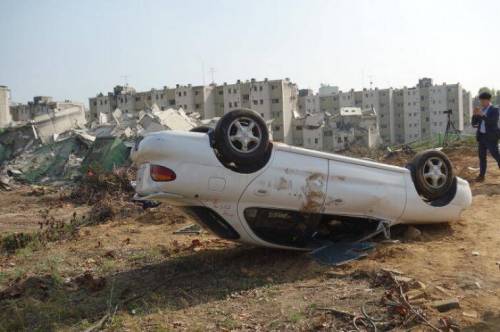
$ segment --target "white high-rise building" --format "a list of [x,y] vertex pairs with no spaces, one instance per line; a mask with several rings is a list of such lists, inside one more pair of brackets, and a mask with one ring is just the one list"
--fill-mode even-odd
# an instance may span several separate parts
[[11,124],[12,120],[11,114],[10,111],[10,91],[7,86],[0,86],[0,128],[4,128],[9,126]]

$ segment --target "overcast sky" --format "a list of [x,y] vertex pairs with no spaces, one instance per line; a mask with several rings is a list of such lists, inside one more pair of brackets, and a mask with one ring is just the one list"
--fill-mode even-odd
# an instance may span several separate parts
[[322,82],[339,86],[342,90],[357,89],[373,85],[383,88],[415,85],[419,77],[433,77],[435,82],[459,83],[475,93],[480,86],[500,87],[500,1],[419,0],[415,1],[358,0],[246,0],[106,1],[46,1],[0,0],[0,85],[10,86],[13,101],[24,102],[36,95],[49,95],[59,99],[71,99],[88,102],[88,97],[111,90],[114,85],[124,83],[126,75],[129,84],[140,90],[191,83],[199,84],[211,82],[210,68],[214,68],[215,83],[234,82],[238,79],[290,78],[302,88],[317,89]]

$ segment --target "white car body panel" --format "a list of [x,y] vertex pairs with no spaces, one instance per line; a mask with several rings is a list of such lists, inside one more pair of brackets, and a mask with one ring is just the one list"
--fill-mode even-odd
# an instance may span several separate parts
[[[445,222],[458,220],[462,211],[470,206],[472,198],[468,182],[457,178],[457,190],[452,200],[444,206],[432,206],[422,200],[416,191],[409,169],[364,160],[273,143],[273,150],[269,162],[259,171],[249,174],[238,173],[223,166],[214,153],[207,134],[199,133],[167,131],[147,135],[140,143],[138,149],[132,151],[132,160],[139,167],[136,186],[138,199],[162,201],[181,206],[204,206],[218,213],[239,235],[242,242],[273,247],[287,247],[266,242],[255,235],[245,219],[244,210],[251,207],[291,210],[300,212],[370,218],[385,221],[392,225],[399,223],[424,223]],[[148,168],[152,164],[168,167],[177,174],[176,180],[169,182],[156,182],[151,179]]]

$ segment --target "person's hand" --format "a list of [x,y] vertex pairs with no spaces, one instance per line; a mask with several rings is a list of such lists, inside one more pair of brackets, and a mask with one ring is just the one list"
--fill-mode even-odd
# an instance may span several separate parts
[[484,114],[481,109],[480,107],[475,107],[473,111],[473,115],[479,116],[483,116]]

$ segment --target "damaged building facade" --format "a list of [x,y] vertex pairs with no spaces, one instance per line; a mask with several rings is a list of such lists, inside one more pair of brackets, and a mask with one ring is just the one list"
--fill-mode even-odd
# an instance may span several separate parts
[[66,131],[76,128],[83,128],[87,122],[85,108],[83,103],[71,101],[54,101],[52,97],[44,96],[37,96],[33,98],[34,99],[26,104],[17,104],[10,107],[10,110],[13,122],[17,127],[28,123],[34,126],[38,135],[42,141],[46,142],[54,139],[54,137]]
[[[321,112],[336,115],[340,114],[341,109],[347,107],[357,107],[365,111],[373,109],[377,116],[380,134],[383,144],[403,144],[431,138],[445,133],[447,122],[447,116],[444,111],[452,110],[451,119],[458,130],[462,131],[470,122],[470,117],[472,113],[472,100],[470,92],[466,91],[459,83],[435,85],[431,78],[422,78],[415,87],[404,87],[399,89],[389,88],[384,89],[372,88],[358,91],[352,90],[346,92],[333,90],[328,93],[318,94],[314,96],[319,99],[319,107]],[[312,95],[306,94],[298,99],[312,99]],[[299,105],[308,105],[305,101],[299,101]]]
[[[373,147],[379,143],[383,145],[403,144],[428,139],[444,133],[447,125],[447,116],[443,111],[452,110],[451,119],[457,129],[462,130],[469,124],[472,106],[471,95],[459,83],[435,85],[430,78],[423,78],[413,87],[356,90],[340,91],[338,87],[322,84],[317,93],[310,89],[297,90],[297,85],[286,79],[257,81],[253,79],[232,84],[224,83],[220,85],[213,84],[205,86],[178,85],[174,88],[165,87],[143,92],[138,92],[130,86],[117,86],[108,95],[101,94],[89,99],[90,111],[90,120],[102,123],[110,121],[113,112],[118,108],[124,116],[135,117],[143,110],[156,107],[161,111],[169,109],[181,109],[187,114],[208,121],[220,117],[233,109],[244,108],[253,109],[261,115],[270,126],[270,132],[274,140],[301,146],[328,151],[338,151],[346,146],[361,144],[365,147]],[[318,113],[327,127],[320,130],[316,128],[319,121],[313,115]],[[340,111],[356,107],[361,111],[351,115]],[[323,133],[326,137],[316,137],[318,132]],[[341,123],[348,123],[351,128],[347,129]],[[336,117],[343,120],[337,125]]]
[[90,111],[90,120],[102,123],[109,120],[113,111],[117,108],[126,114],[136,114],[145,109],[150,108],[156,105],[161,111],[171,108],[178,109],[182,108],[186,114],[198,113],[201,119],[209,119],[221,116],[232,110],[243,107],[255,110],[267,121],[272,121],[271,128],[272,135],[275,140],[293,144],[292,131],[292,125],[293,113],[297,110],[298,94],[297,86],[288,79],[258,81],[254,79],[245,81],[238,80],[235,84],[210,85],[206,86],[178,85],[174,88],[153,89],[145,92],[138,92],[130,86],[118,86],[111,92],[106,95],[101,94],[89,99]]
[[293,135],[294,145],[310,149],[329,152],[337,152],[342,151],[354,146],[360,147],[373,148],[380,144],[380,138],[377,121],[377,116],[373,110],[364,110],[354,107],[343,107],[338,114],[331,114],[327,112],[320,112],[294,117]]

